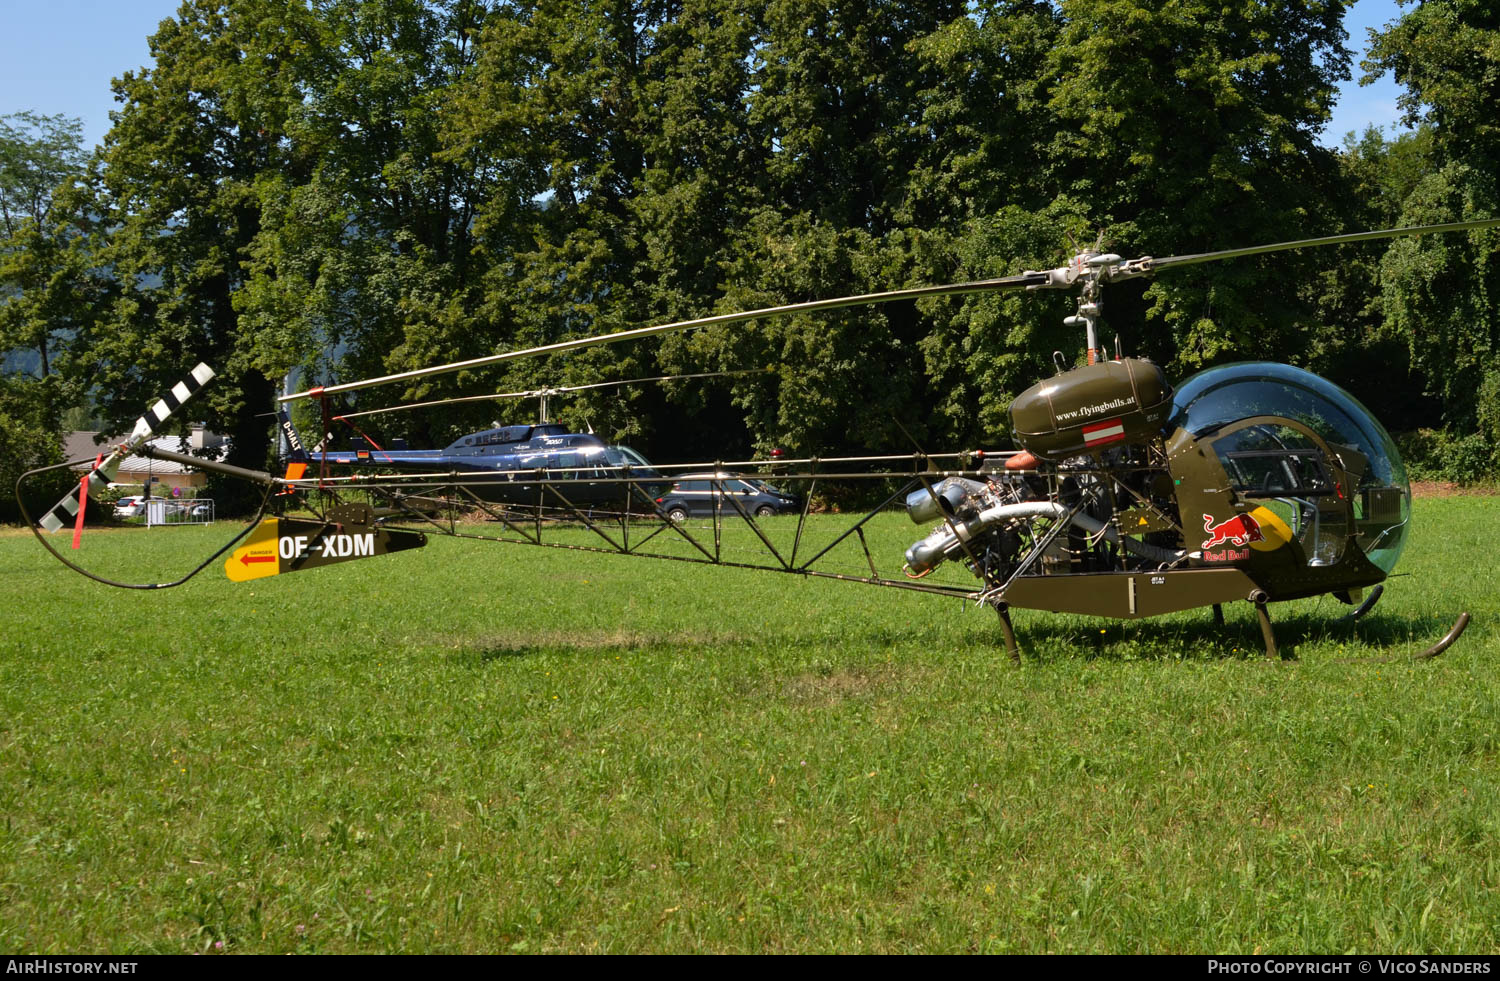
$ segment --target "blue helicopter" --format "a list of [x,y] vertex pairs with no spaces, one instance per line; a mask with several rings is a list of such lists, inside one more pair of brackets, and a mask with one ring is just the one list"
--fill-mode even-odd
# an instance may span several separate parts
[[440,478],[449,483],[455,475],[480,499],[512,505],[571,508],[625,507],[636,511],[655,512],[657,500],[672,483],[639,452],[628,446],[609,444],[593,433],[569,432],[565,425],[547,420],[549,397],[585,389],[671,379],[707,377],[733,373],[715,372],[698,375],[675,375],[418,403],[333,416],[332,421],[346,422],[358,416],[457,402],[538,397],[541,401],[541,420],[538,424],[498,426],[463,435],[443,449],[410,449],[404,439],[393,439],[389,447],[380,446],[367,436],[352,437],[350,450],[326,450],[327,437],[319,447],[308,452],[284,408],[277,411],[287,461],[292,467],[352,468]]

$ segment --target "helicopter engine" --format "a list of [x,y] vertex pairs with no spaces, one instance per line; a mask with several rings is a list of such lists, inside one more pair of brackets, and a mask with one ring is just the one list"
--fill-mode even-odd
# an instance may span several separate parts
[[[984,481],[954,476],[907,495],[907,513],[916,524],[937,520],[944,522],[905,551],[907,576],[919,579],[951,559],[964,559],[972,572],[991,585],[1004,581],[1023,567],[1037,575],[1105,571],[1119,568],[1121,561],[1146,569],[1178,563],[1186,557],[1167,530],[1176,519],[1168,478],[1158,453],[1150,444],[1131,444],[1096,455],[1081,455],[1064,460],[1045,474],[1001,471],[987,476]],[[1121,527],[1143,527],[1162,532],[1161,543],[1120,534]]]
[[950,558],[963,556],[966,544],[974,554],[987,556],[981,560],[985,571],[999,571],[1009,565],[1020,541],[1008,541],[1004,530],[994,531],[995,525],[1030,514],[1013,501],[1008,502],[1003,487],[992,481],[983,482],[959,477],[949,477],[929,490],[924,488],[908,494],[905,502],[909,517],[918,524],[940,519],[944,522],[925,538],[911,546],[905,553],[908,575],[925,575]]
[[[948,559],[965,556],[973,572],[991,584],[1009,577],[1029,552],[1028,545],[1043,549],[1038,573],[1089,572],[1118,567],[1118,549],[1155,566],[1180,560],[1182,552],[1120,535],[1120,513],[1132,508],[1171,517],[1150,526],[1164,529],[1175,521],[1175,505],[1160,485],[1167,472],[1158,446],[1162,423],[1170,407],[1173,390],[1158,366],[1147,359],[1117,358],[1062,371],[1019,395],[1009,409],[1021,447],[1035,458],[1058,462],[1047,467],[1049,478],[1007,470],[984,481],[950,477],[931,490],[918,490],[906,498],[908,513],[917,524],[943,517],[945,523],[906,551],[907,575],[923,576]],[[1044,535],[1031,526],[1038,520],[1067,523],[1066,535]]]
[[[987,580],[1008,575],[1018,556],[1023,542],[1011,525],[1025,519],[1050,515],[1050,503],[1043,501],[1005,503],[995,489],[985,485],[983,491],[967,493],[952,513],[944,511],[945,522],[922,540],[912,545],[905,553],[907,574],[915,579],[925,575],[950,558],[963,558],[966,550],[975,557],[970,566],[976,574]],[[907,498],[908,513],[917,521],[924,521],[916,516],[949,503],[947,495],[955,490],[952,484],[936,492],[936,499],[925,490],[916,491]]]
[[919,524],[943,516],[945,524],[906,552],[908,575],[924,575],[942,562],[966,553],[973,572],[990,582],[1009,576],[1022,560],[1022,545],[1039,543],[1042,536],[1025,527],[1039,519],[1067,522],[1066,536],[1048,535],[1038,573],[1085,572],[1118,568],[1119,549],[1155,565],[1179,560],[1182,553],[1119,535],[1121,512],[1133,509],[1130,530],[1137,530],[1138,512],[1172,517],[1147,523],[1154,529],[1169,527],[1176,519],[1170,491],[1160,492],[1166,464],[1159,448],[1161,427],[1174,392],[1157,365],[1146,359],[1118,358],[1066,370],[1028,389],[1015,399],[1009,410],[1018,441],[1031,458],[1058,462],[1046,467],[1051,479],[1007,470],[986,482],[950,477],[930,493],[925,488],[907,497],[908,514]]

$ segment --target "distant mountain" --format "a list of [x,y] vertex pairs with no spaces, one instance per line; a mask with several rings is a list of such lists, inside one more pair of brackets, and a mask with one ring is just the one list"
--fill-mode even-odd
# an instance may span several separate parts
[[19,349],[6,354],[0,364],[0,374],[28,374],[39,377],[41,370],[41,356],[37,350]]

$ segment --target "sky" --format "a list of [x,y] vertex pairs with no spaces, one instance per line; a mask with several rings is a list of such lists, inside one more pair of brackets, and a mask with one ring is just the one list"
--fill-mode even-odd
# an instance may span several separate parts
[[[1348,45],[1354,54],[1351,80],[1343,84],[1333,111],[1332,121],[1322,134],[1321,141],[1325,146],[1340,147],[1346,133],[1352,130],[1361,133],[1370,124],[1381,126],[1388,138],[1407,130],[1398,123],[1400,115],[1396,102],[1401,90],[1390,73],[1369,86],[1361,87],[1358,83],[1364,72],[1358,65],[1368,51],[1368,32],[1370,28],[1380,28],[1402,16],[1396,0],[1357,0],[1345,17],[1345,28],[1349,34]],[[1407,9],[1412,8],[1411,0],[1407,0]]]
[[[42,114],[65,114],[83,119],[86,145],[99,143],[109,128],[108,113],[114,105],[110,85],[111,79],[148,62],[147,39],[161,19],[174,15],[178,0],[0,0],[0,115],[29,109]],[[1367,28],[1381,26],[1401,15],[1396,0],[1357,0],[1345,19],[1355,57],[1354,78],[1342,87],[1332,120],[1320,139],[1326,146],[1340,146],[1346,131],[1362,131],[1369,124],[1384,126],[1388,136],[1398,132],[1396,100],[1400,88],[1388,77],[1364,89],[1357,85],[1361,72],[1357,63],[1367,48]]]

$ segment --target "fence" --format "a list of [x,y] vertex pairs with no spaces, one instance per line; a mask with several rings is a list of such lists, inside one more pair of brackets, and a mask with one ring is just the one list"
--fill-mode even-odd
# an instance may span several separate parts
[[210,499],[177,500],[162,498],[151,498],[146,501],[146,523],[148,527],[157,526],[199,524],[210,524],[214,522],[215,510],[214,501]]

